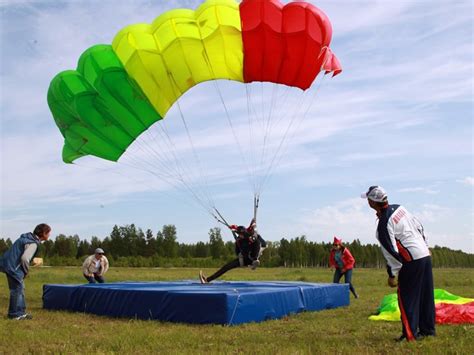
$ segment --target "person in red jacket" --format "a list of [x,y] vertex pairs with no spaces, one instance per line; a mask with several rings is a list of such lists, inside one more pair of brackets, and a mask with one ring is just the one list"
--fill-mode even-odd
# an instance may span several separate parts
[[330,267],[334,267],[335,269],[333,280],[334,283],[339,283],[340,279],[344,275],[345,279],[344,282],[349,284],[350,290],[356,299],[358,296],[351,282],[352,276],[352,270],[354,266],[355,260],[348,248],[343,246],[341,238],[334,237],[333,246],[331,250],[329,262],[330,262]]

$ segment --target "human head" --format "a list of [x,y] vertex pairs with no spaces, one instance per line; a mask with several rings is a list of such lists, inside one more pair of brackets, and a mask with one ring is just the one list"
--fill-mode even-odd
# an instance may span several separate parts
[[335,235],[334,237],[333,244],[333,248],[338,249],[342,247],[342,239],[338,238]]
[[370,207],[378,211],[379,210],[388,204],[388,200],[386,191],[380,186],[370,186],[367,192],[361,194],[361,197],[367,200]]
[[98,259],[100,259],[102,256],[103,255],[105,254],[104,250],[101,248],[96,248],[94,254],[95,252],[95,257]]
[[50,236],[51,228],[50,226],[44,223],[40,223],[42,224],[37,225],[34,230],[33,233],[35,235],[42,241],[44,241],[48,240],[49,236]]

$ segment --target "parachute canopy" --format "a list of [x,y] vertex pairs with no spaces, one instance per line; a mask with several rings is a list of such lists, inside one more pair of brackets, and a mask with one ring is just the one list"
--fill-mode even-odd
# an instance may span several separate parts
[[150,24],[136,24],[123,28],[115,37],[111,45],[96,45],[86,50],[80,58],[76,70],[70,70],[59,73],[51,82],[48,93],[48,104],[58,127],[64,137],[63,162],[70,163],[86,154],[116,162],[135,139],[157,121],[161,120],[178,98],[195,85],[205,81],[225,79],[246,83],[257,81],[278,83],[307,90],[320,72],[338,74],[342,71],[340,63],[329,47],[333,30],[328,18],[320,9],[306,2],[295,2],[284,5],[277,0],[244,0],[239,4],[233,0],[207,0],[194,11],[187,9],[176,9],[160,15]]
[[[449,324],[474,323],[474,298],[464,298],[450,293],[443,289],[435,289],[434,292],[435,301],[436,323],[441,324]],[[398,305],[397,293],[385,295],[378,309],[378,314],[368,317],[371,320],[400,321],[400,311]]]

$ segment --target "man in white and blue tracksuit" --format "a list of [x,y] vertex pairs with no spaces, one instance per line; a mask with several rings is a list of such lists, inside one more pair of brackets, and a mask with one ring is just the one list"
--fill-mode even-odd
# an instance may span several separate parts
[[24,279],[28,274],[31,261],[37,253],[40,242],[48,239],[50,234],[51,228],[46,224],[39,224],[35,229],[33,233],[28,233],[22,234],[4,254],[0,258],[0,272],[4,272],[7,277],[8,285],[10,292],[10,297],[8,313],[8,318],[16,320],[23,320],[32,318],[31,314],[26,313],[26,305],[24,293]]
[[362,198],[367,198],[370,207],[377,211],[377,215],[379,219],[376,236],[380,243],[383,254],[387,262],[388,282],[389,286],[396,287],[398,278],[398,300],[403,330],[403,334],[398,340],[405,339],[409,341],[422,337],[435,335],[435,310],[431,255],[426,242],[422,224],[408,211],[402,206],[389,204],[385,190],[379,186],[371,186],[367,192],[362,194]]

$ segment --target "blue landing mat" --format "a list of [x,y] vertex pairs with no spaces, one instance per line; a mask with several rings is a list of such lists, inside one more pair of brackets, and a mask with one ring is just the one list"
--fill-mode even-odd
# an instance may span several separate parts
[[304,311],[315,311],[349,305],[349,284],[322,284],[298,282],[218,282],[202,285],[194,281],[179,281],[177,282],[130,282],[76,285],[56,285],[52,284],[43,286],[43,308],[53,310],[65,310],[117,317],[122,317],[188,323],[234,325],[249,322],[258,322],[270,319],[276,319],[287,315]]

